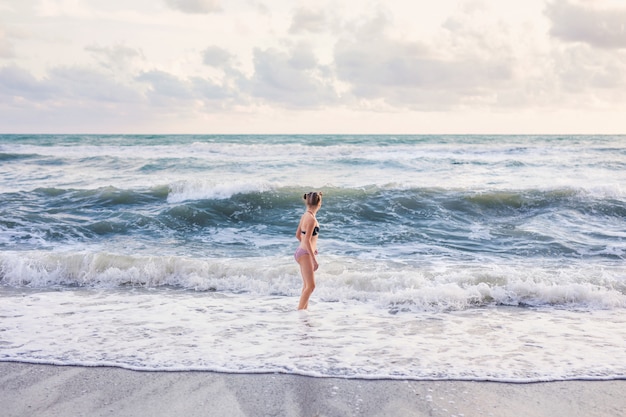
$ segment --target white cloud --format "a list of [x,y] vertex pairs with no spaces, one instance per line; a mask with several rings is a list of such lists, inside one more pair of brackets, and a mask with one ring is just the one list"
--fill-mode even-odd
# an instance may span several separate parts
[[210,46],[202,52],[203,59],[203,63],[206,65],[218,68],[229,68],[232,64],[234,57],[231,53],[227,51],[227,50],[217,46]]
[[187,13],[198,14],[202,14],[220,11],[221,10],[220,1],[218,0],[165,0],[166,4],[173,9],[181,11]]
[[49,83],[38,80],[28,71],[22,68],[15,66],[7,66],[0,69],[0,100],[6,102],[10,102],[16,99],[20,101],[26,100],[33,101],[44,100],[52,97],[55,87]]
[[[280,0],[260,2],[256,0],[206,1],[41,0],[36,3],[15,1],[0,3],[0,126],[9,131],[39,121],[41,129],[74,130],[73,120],[88,130],[88,121],[101,128],[120,125],[133,131],[172,123],[171,130],[204,129],[208,119],[213,129],[243,127],[279,131],[290,119],[292,129],[317,130],[322,124],[340,129],[375,129],[389,120],[399,128],[410,130],[417,123],[442,123],[439,129],[447,131],[451,119],[470,129],[496,125],[518,129],[543,126],[556,130],[563,119],[553,115],[577,114],[577,127],[589,120],[589,129],[595,129],[599,120],[612,120],[606,115],[626,111],[626,49],[623,37],[624,7],[618,0],[530,0],[514,3],[497,0],[441,0],[429,3],[398,0]],[[616,117],[612,125],[626,131],[626,123]],[[524,114],[525,123],[516,124],[517,114]],[[575,125],[565,121],[564,129]]]
[[65,99],[83,101],[95,103],[130,103],[139,101],[140,96],[132,86],[128,86],[118,82],[104,73],[86,68],[76,67],[58,67],[49,70],[49,77],[45,82],[51,86],[55,91],[57,95],[55,99]]
[[152,102],[161,105],[169,103],[170,101],[187,100],[193,99],[193,91],[190,84],[168,73],[156,70],[144,73],[138,76],[136,80],[148,83],[150,87],[148,96],[152,98]]
[[11,58],[15,56],[15,53],[13,43],[9,39],[5,31],[0,28],[0,58]]
[[493,101],[493,93],[513,80],[512,64],[507,53],[493,54],[489,51],[490,46],[484,44],[483,40],[470,37],[467,29],[460,23],[448,24],[450,32],[429,44],[417,40],[392,38],[388,33],[394,24],[382,14],[354,29],[352,36],[344,36],[335,46],[335,63],[339,79],[350,86],[350,92],[360,99],[380,99],[389,105],[424,110],[438,110],[455,107],[459,105]]
[[45,78],[36,78],[28,70],[14,66],[0,68],[0,125],[10,131],[32,131],[36,132],[59,131],[73,132],[82,131],[113,131],[126,122],[130,126],[144,118],[138,116],[142,111],[142,96],[133,87],[113,81],[108,74],[83,68],[69,67],[58,67],[50,69]]
[[27,100],[40,105],[45,101],[53,102],[57,105],[64,102],[75,101],[86,103],[109,103],[113,102],[122,103],[139,101],[139,94],[131,87],[117,82],[105,73],[81,67],[56,67],[49,70],[47,76],[42,79],[37,79],[27,70],[17,67],[5,67],[0,69],[0,89],[5,99],[17,98]]
[[338,101],[326,68],[319,65],[308,44],[301,44],[286,52],[270,48],[265,50],[255,48],[254,55],[254,74],[250,80],[241,85],[249,89],[250,93],[255,97],[269,103],[273,102],[290,107],[315,107],[329,104]]
[[550,43],[549,61],[552,84],[546,98],[552,107],[573,108],[585,109],[589,111],[607,111],[623,108],[626,104],[626,97],[623,93],[626,89],[626,9],[617,2],[611,3],[607,0],[583,1],[569,1],[557,0],[547,4],[545,11],[551,25],[549,33],[554,41]]
[[148,86],[145,96],[149,104],[157,106],[167,112],[169,107],[175,113],[186,113],[188,108],[197,107],[206,110],[217,110],[230,108],[236,101],[238,96],[236,91],[229,86],[216,83],[208,79],[199,77],[179,78],[171,74],[156,70],[141,74],[137,77],[137,81],[144,83]]
[[306,32],[316,33],[324,31],[326,29],[327,23],[326,15],[324,10],[304,8],[298,8],[293,15],[292,22],[289,31],[292,34]]
[[16,29],[14,25],[4,25],[0,19],[0,59],[9,59],[16,58],[18,55],[14,44],[27,40],[31,37],[29,35],[25,30]]
[[134,60],[139,59],[145,59],[144,53],[140,50],[123,45],[118,44],[113,46],[106,46],[90,45],[85,47],[86,51],[90,52],[98,59],[100,64],[105,68],[119,72],[124,72],[131,66]]
[[599,7],[592,2],[580,3],[574,3],[567,0],[557,0],[547,4],[546,13],[552,22],[551,35],[567,42],[584,42],[594,47],[605,48],[626,48],[626,6],[614,7]]
[[575,45],[554,53],[555,72],[558,78],[558,93],[568,96],[568,101],[574,105],[584,108],[598,107],[603,108],[618,106],[626,104],[626,95],[622,93],[626,90],[626,54],[622,53],[617,54],[609,50],[594,50],[587,45]]

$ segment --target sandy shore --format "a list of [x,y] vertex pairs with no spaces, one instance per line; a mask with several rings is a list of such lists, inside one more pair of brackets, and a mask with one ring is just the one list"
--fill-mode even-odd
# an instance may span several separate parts
[[344,417],[349,416],[513,416],[540,416],[597,417],[622,416],[626,406],[626,381],[577,381],[525,384],[493,383],[489,382],[357,380],[306,377],[276,374],[225,374],[206,372],[138,372],[115,368],[95,368],[36,365],[16,363],[0,363],[0,415],[4,417],[85,416],[225,416],[229,417],[250,416]]

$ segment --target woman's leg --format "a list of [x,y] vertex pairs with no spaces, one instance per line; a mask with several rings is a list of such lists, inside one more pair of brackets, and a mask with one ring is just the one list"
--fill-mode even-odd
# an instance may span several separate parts
[[299,310],[308,308],[308,301],[310,296],[315,288],[314,272],[312,263],[310,255],[306,254],[308,255],[303,255],[298,258],[298,263],[300,266],[301,273],[303,281],[303,287],[300,299],[298,308]]

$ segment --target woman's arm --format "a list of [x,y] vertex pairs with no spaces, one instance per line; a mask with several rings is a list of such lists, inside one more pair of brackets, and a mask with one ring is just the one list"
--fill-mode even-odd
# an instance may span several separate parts
[[301,235],[301,230],[302,218],[299,223],[295,234],[298,241],[301,241],[302,233]]

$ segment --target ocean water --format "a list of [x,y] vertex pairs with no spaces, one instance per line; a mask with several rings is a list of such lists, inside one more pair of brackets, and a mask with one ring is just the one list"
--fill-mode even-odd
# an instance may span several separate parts
[[[532,136],[168,135],[0,135],[0,361],[122,367],[143,370],[203,370],[233,372],[280,372],[322,377],[528,381],[626,378],[626,136]],[[314,189],[325,193],[320,213],[319,269],[308,313],[295,311],[302,282],[293,255],[298,243],[293,234],[304,208],[301,195]]]

